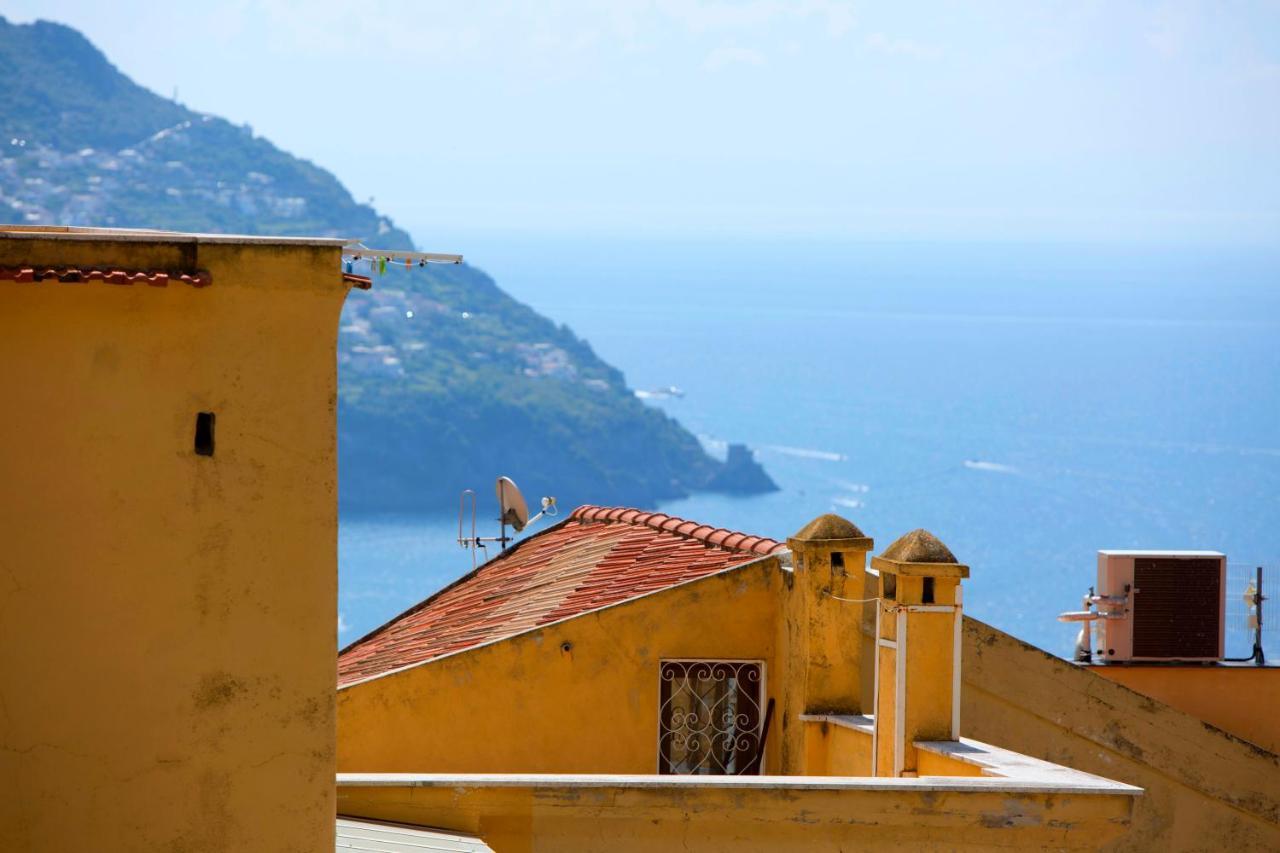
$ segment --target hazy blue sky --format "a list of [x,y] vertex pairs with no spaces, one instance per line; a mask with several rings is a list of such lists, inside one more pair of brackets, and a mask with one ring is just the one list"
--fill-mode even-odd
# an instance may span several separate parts
[[18,22],[44,16],[85,31],[133,79],[190,106],[248,123],[286,149],[331,169],[362,199],[370,198],[425,243],[443,245],[484,229],[700,237],[801,234],[824,238],[1280,242],[1280,4],[1232,2],[975,2],[969,3],[713,2],[363,2],[256,0],[163,4],[133,0],[0,0],[0,13]]

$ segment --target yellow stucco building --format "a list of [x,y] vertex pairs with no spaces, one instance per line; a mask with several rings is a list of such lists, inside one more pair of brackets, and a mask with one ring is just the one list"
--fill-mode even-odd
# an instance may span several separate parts
[[427,843],[446,850],[861,849],[1280,849],[1280,765],[1274,721],[1203,696],[1240,677],[1272,696],[1275,679],[1206,670],[1203,685],[1158,674],[1084,667],[1053,657],[962,614],[968,569],[933,535],[914,530],[881,549],[849,520],[823,515],[783,543],[640,510],[581,507],[562,523],[526,539],[344,650],[333,667],[336,616],[335,327],[348,288],[368,282],[339,273],[342,242],[0,226],[0,348],[5,406],[0,422],[4,510],[0,523],[0,820],[7,850],[305,851]]
[[[969,570],[927,531],[912,531],[873,557],[874,542],[845,518],[822,516],[783,543],[635,510],[582,507],[563,523],[531,537],[350,646],[340,654],[338,712],[339,812],[352,816],[439,826],[483,838],[499,850],[655,849],[664,843],[714,851],[751,843],[766,849],[987,849],[992,847],[1132,850],[1273,849],[1280,843],[1280,765],[1269,750],[962,615],[962,587]],[[734,705],[731,723],[705,712]]]
[[341,240],[248,238],[78,229],[0,227],[0,483],[0,839],[4,850],[305,851],[332,849],[334,828],[334,647],[336,631],[335,350],[339,311],[352,282],[340,274]]
[[635,510],[581,507],[562,523],[521,543],[344,650],[339,659],[339,813],[352,817],[435,826],[480,837],[497,850],[649,850],[684,844],[691,849],[988,849],[995,846],[1086,848],[1125,836],[1141,789],[960,736],[961,584],[969,570],[925,530],[905,535],[866,565],[875,544],[851,523],[834,515],[817,518],[785,543]]

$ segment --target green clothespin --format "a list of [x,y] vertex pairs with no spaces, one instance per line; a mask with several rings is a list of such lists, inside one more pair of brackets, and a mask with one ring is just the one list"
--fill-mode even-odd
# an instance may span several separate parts
[[384,257],[379,257],[379,274],[381,275],[385,274],[386,270],[386,265],[387,259]]

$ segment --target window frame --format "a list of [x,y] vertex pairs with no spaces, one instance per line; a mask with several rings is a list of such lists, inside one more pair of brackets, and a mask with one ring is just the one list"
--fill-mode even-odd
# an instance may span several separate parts
[[764,659],[750,658],[720,658],[675,657],[658,659],[655,706],[657,713],[657,735],[655,739],[655,773],[662,776],[701,775],[711,775],[728,776],[728,774],[685,774],[663,773],[663,739],[664,729],[662,692],[663,685],[662,670],[668,664],[742,665],[756,665],[760,673],[758,703],[759,724],[756,731],[760,746],[760,759],[753,774],[739,773],[733,775],[764,775],[765,766],[764,741],[768,701],[768,678],[767,663]]

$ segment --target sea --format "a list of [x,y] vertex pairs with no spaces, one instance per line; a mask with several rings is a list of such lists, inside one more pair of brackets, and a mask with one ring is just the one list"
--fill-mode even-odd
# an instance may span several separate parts
[[[1242,595],[1256,565],[1267,567],[1269,588],[1280,578],[1280,249],[1172,245],[867,242],[785,238],[695,239],[486,233],[461,235],[444,249],[463,252],[508,292],[582,336],[654,405],[676,417],[716,453],[732,441],[748,444],[781,488],[754,498],[701,493],[660,505],[662,512],[781,540],[821,513],[839,512],[875,539],[877,552],[909,530],[926,527],[972,568],[965,592],[966,612],[1057,655],[1070,655],[1077,627],[1057,622],[1057,613],[1076,609],[1095,576],[1097,550],[1106,548],[1217,549],[1230,556],[1228,655],[1247,655],[1252,644]],[[339,645],[348,644],[472,568],[472,554],[458,546],[456,506],[442,506],[433,515],[342,515],[339,546]],[[488,482],[476,484],[483,518],[494,515]],[[555,491],[555,483],[523,484],[532,502]],[[1269,633],[1268,650],[1280,656],[1280,641]]]

